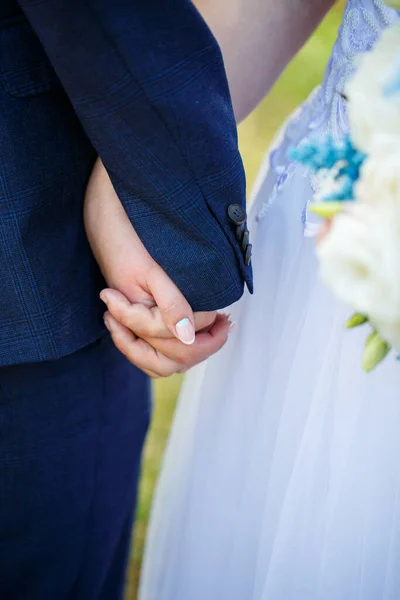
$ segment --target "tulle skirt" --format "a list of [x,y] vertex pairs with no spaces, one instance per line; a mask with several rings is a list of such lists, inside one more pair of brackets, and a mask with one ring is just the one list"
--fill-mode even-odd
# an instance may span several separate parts
[[400,600],[400,363],[390,356],[377,370],[367,376],[361,369],[360,362],[367,329],[345,331],[343,325],[349,315],[346,307],[336,301],[318,280],[314,240],[305,236],[302,218],[306,202],[312,194],[310,182],[303,170],[296,168],[268,209],[265,204],[274,194],[276,175],[268,170],[268,158],[257,182],[250,224],[254,251],[255,295],[246,295],[231,311],[238,325],[223,351],[191,372],[185,380],[154,502],[142,576],[140,600]]

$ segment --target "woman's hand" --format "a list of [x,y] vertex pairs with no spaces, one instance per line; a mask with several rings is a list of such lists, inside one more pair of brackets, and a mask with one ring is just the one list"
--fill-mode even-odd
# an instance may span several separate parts
[[98,160],[93,170],[86,192],[84,215],[86,231],[92,250],[107,283],[112,289],[104,290],[101,296],[110,310],[105,316],[105,322],[112,335],[115,344],[130,361],[152,376],[165,376],[182,371],[200,362],[223,346],[226,341],[230,325],[228,319],[214,312],[193,314],[191,308],[179,290],[163,270],[152,258],[143,245],[131,224],[115,191],[102,162]]
[[197,332],[195,342],[191,345],[185,345],[173,336],[163,320],[161,310],[156,306],[151,308],[143,304],[130,303],[127,298],[115,290],[106,289],[102,292],[101,296],[109,311],[105,315],[105,323],[110,332],[116,347],[134,364],[154,378],[167,377],[175,373],[182,373],[204,360],[221,349],[227,339],[229,331],[232,326],[228,316],[211,313],[194,313],[194,320],[195,328]]

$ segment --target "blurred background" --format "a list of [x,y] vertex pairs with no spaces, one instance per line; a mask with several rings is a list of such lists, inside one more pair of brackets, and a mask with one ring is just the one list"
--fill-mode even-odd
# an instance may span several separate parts
[[[339,0],[310,40],[286,70],[267,97],[239,128],[240,147],[246,170],[249,192],[261,162],[275,133],[287,117],[308,95],[321,81],[339,26],[345,1]],[[137,600],[137,590],[147,525],[150,512],[152,498],[180,387],[181,377],[174,377],[167,380],[157,381],[154,386],[154,411],[152,425],[147,441],[143,466],[134,537],[134,542],[128,576],[126,600]]]

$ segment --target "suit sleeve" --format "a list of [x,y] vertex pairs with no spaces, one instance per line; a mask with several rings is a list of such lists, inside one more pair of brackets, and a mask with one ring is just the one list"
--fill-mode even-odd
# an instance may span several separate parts
[[252,292],[252,277],[248,236],[243,239],[245,211],[245,178],[237,141],[237,132],[223,62],[218,44],[192,3],[187,0],[18,0],[42,44],[91,141],[106,167],[117,192],[132,223],[149,252],[174,280],[195,310],[214,310],[235,302],[242,295],[245,281]]

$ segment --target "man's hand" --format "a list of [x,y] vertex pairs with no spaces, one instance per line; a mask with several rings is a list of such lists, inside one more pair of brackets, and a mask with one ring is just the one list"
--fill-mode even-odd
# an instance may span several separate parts
[[101,297],[109,309],[105,316],[105,323],[111,334],[116,347],[134,364],[140,368],[153,378],[162,377],[167,377],[175,373],[182,373],[216,353],[225,343],[231,326],[229,318],[225,315],[215,315],[211,313],[198,313],[194,315],[195,328],[197,332],[195,342],[191,345],[185,345],[173,336],[168,327],[164,323],[160,309],[156,306],[151,308],[143,304],[132,304],[119,291],[108,289],[102,292]]
[[[95,257],[110,289],[103,291],[101,296],[110,311],[105,316],[105,322],[117,347],[133,363],[153,377],[164,376],[183,371],[200,362],[221,348],[226,341],[230,325],[228,319],[216,313],[198,313],[194,315],[189,305],[179,290],[163,270],[151,257],[136,234],[117,196],[106,171],[99,159],[93,170],[86,193],[84,218],[87,234]],[[195,330],[200,332],[195,337]]]

